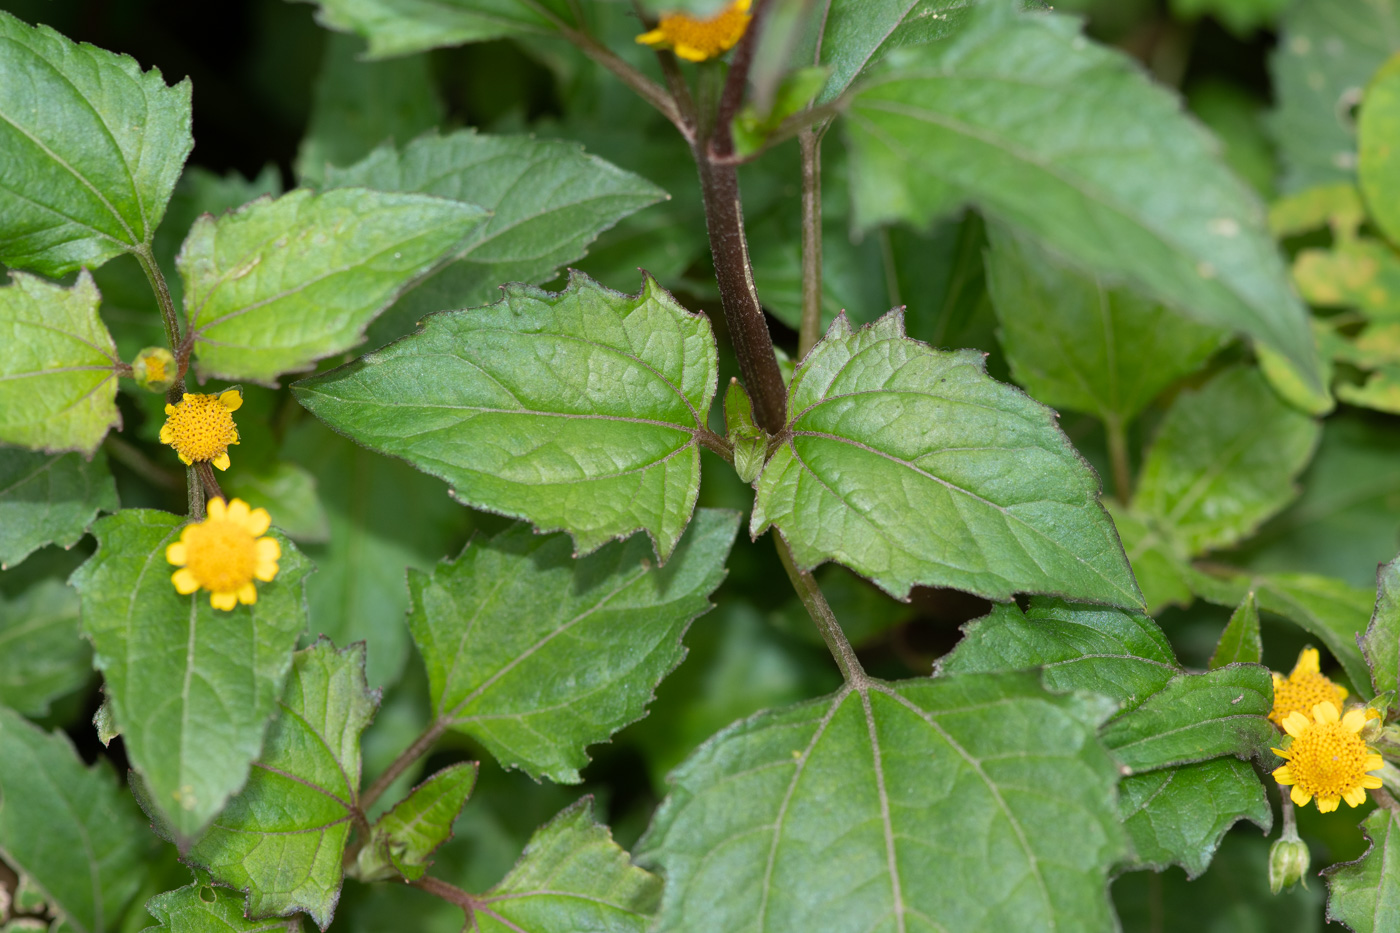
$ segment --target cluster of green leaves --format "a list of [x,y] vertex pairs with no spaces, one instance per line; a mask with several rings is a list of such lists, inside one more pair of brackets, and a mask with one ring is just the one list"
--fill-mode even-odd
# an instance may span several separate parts
[[[525,0],[318,0],[318,20],[368,42],[368,63],[345,36],[330,41],[292,191],[271,171],[251,181],[190,166],[190,84],[0,12],[0,165],[0,411],[0,568],[0,654],[0,856],[21,878],[10,915],[75,930],[253,931],[371,927],[377,913],[478,930],[1113,929],[1138,876],[1123,871],[1206,873],[1234,823],[1274,824],[1259,770],[1277,739],[1259,615],[1288,619],[1323,643],[1361,699],[1400,692],[1400,561],[1369,586],[1371,566],[1395,553],[1400,497],[1394,430],[1336,405],[1400,414],[1391,302],[1399,187],[1392,3],[1300,3],[1283,15],[1273,127],[1287,172],[1271,212],[1174,96],[1071,18],[1005,1],[806,4],[774,0],[739,131],[754,285],[775,318],[804,327],[799,200],[780,144],[785,122],[808,112],[824,132],[822,339],[790,366],[782,427],[763,433],[739,382],[715,397],[734,360],[711,324],[705,219],[686,142],[606,74],[657,68],[615,5]],[[172,478],[156,439],[163,401],[126,381],[137,349],[165,342],[189,361],[189,379],[248,382],[227,490],[273,511],[283,561],[255,604],[224,613],[172,589],[165,551],[187,522],[156,493],[119,505],[112,460],[158,485]],[[846,636],[857,643],[900,621],[899,602],[945,587],[993,601],[932,670],[845,663],[835,688],[774,633],[798,602],[767,597],[753,574],[721,618],[713,679],[676,703],[655,694],[684,657],[687,628],[772,537],[799,583],[814,569]],[[555,69],[563,114],[513,136],[447,126],[425,51],[497,39],[519,41]],[[661,803],[625,829],[635,861],[583,800],[502,792],[497,765],[551,786],[583,783],[593,748],[622,734],[657,776],[674,763]],[[1379,808],[1363,824],[1374,848],[1329,870],[1329,915],[1363,931],[1396,926],[1391,811]],[[92,667],[103,679],[95,734],[120,741],[132,787],[35,722],[72,727]],[[1233,608],[1208,662],[1167,638],[1173,612]],[[1242,31],[1279,14],[1274,2],[1180,2],[1179,17],[1211,13]],[[65,585],[32,566],[90,534],[96,548]],[[970,350],[937,350],[981,323],[996,358]],[[1355,140],[1337,106],[1362,82]],[[495,832],[510,870],[481,856]],[[1099,478],[1076,444],[1113,478],[1102,504]],[[623,732],[655,705],[661,726]],[[713,91],[717,67],[681,75]],[[730,553],[745,517],[754,547]]]

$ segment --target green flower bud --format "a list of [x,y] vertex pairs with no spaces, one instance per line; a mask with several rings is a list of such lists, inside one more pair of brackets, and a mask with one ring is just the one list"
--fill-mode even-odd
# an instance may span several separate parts
[[769,437],[753,420],[751,403],[746,391],[732,378],[725,397],[725,412],[728,439],[733,447],[734,466],[741,480],[746,483],[753,483],[765,464]]
[[1284,838],[1275,842],[1271,848],[1269,862],[1269,881],[1271,893],[1276,894],[1295,883],[1302,882],[1306,888],[1304,877],[1310,866],[1310,853],[1306,844],[1299,839],[1291,839]]
[[133,377],[140,386],[152,392],[159,393],[165,392],[175,381],[178,370],[174,356],[168,349],[161,347],[146,347],[137,354],[131,364]]

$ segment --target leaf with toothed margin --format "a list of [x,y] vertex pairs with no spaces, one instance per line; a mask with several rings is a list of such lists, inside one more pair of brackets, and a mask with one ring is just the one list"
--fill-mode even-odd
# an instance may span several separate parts
[[626,852],[613,841],[609,828],[594,821],[592,798],[586,796],[554,817],[532,835],[518,862],[501,882],[477,899],[475,932],[484,933],[581,933],[646,933],[656,910],[663,885],[660,878],[632,864]]
[[1258,197],[1225,165],[1214,139],[1183,112],[1179,98],[1150,79],[1126,54],[1088,40],[1078,18],[1027,9],[1016,0],[975,3],[959,31],[946,41],[892,51],[861,85],[845,109],[856,223],[864,229],[899,219],[922,227],[968,204],[1033,236],[1084,271],[1116,279],[1204,323],[1230,328],[1281,354],[1313,396],[1324,389],[1306,309],[1295,292]]
[[28,268],[56,279],[83,266],[93,270],[113,257],[151,243],[191,146],[191,85],[187,79],[169,88],[156,68],[143,72],[133,58],[74,42],[45,26],[30,27],[5,11],[0,11],[0,192],[0,261],[13,268]]
[[789,394],[787,424],[759,478],[750,529],[755,538],[771,525],[778,527],[805,569],[833,559],[868,577],[899,599],[915,584],[949,586],[1001,601],[1018,592],[1044,593],[1138,609],[1143,601],[1111,522],[1098,500],[1099,481],[1059,428],[1054,413],[1016,389],[987,377],[981,353],[938,351],[905,336],[902,313],[897,310],[854,332],[843,314],[797,368]]
[[64,733],[47,733],[11,710],[0,705],[0,858],[43,896],[56,919],[52,929],[80,933],[110,933],[118,929],[122,914],[144,882],[146,867],[153,861],[152,842],[140,813],[110,768],[102,763],[88,768]]
[[585,749],[642,716],[656,686],[685,656],[681,638],[691,621],[711,608],[708,598],[724,579],[724,564],[737,531],[738,513],[702,508],[666,566],[655,567],[647,542],[640,535],[574,560],[567,535],[538,536],[521,523],[489,539],[473,541],[456,561],[441,563],[431,575],[410,570],[410,628],[427,668],[434,713],[440,723],[478,739],[502,765],[562,783],[576,783],[589,759]]
[[280,374],[309,369],[315,361],[359,344],[367,326],[405,287],[434,268],[471,230],[485,221],[489,213],[474,205],[423,195],[342,188],[318,194],[300,189],[277,198],[264,197],[217,218],[205,214],[194,223],[176,261],[184,284],[184,299],[201,376],[251,380],[272,385]]
[[1384,933],[1395,930],[1400,923],[1400,822],[1392,811],[1378,806],[1360,825],[1371,844],[1359,859],[1330,866],[1324,872],[1329,890],[1326,919],[1343,922],[1355,933]]
[[324,639],[298,653],[261,755],[243,791],[233,799],[188,854],[187,861],[209,871],[215,881],[247,892],[247,913],[254,917],[285,916],[299,910],[309,914],[323,931],[331,922],[343,883],[342,859],[358,805],[361,772],[360,735],[378,707],[379,692],[368,690],[364,675],[364,647],[361,642],[340,651]]
[[84,534],[99,512],[115,512],[119,509],[116,487],[104,454],[99,450],[92,460],[86,460],[78,453],[55,454],[0,447],[0,571],[16,565],[38,548],[51,543],[67,548],[72,547]]
[[648,275],[637,296],[622,295],[575,272],[562,293],[511,284],[500,302],[481,308],[432,315],[418,332],[350,364],[296,384],[293,390],[301,403],[329,426],[371,449],[397,456],[453,484],[455,497],[470,506],[532,521],[541,531],[568,530],[581,554],[645,528],[663,562],[671,555],[693,512],[700,481],[699,444],[710,437],[705,421],[716,386],[717,350],[707,318],[686,311]]
[[1400,557],[1379,567],[1377,571],[1377,597],[1374,611],[1364,634],[1358,640],[1370,672],[1375,695],[1400,690]]
[[21,272],[11,273],[11,284],[0,286],[0,442],[53,452],[77,450],[90,457],[112,426],[120,427],[122,421],[115,402],[119,361],[115,344],[98,314],[100,296],[91,275],[84,269],[69,288]]
[[474,787],[479,765],[475,762],[463,762],[438,771],[416,787],[377,821],[356,859],[356,877],[363,881],[385,880],[394,877],[395,871],[409,881],[422,877],[430,864],[429,856],[452,836],[453,824]]
[[154,897],[147,901],[145,909],[160,925],[145,929],[142,933],[301,933],[300,917],[249,920],[244,916],[244,896],[225,888],[195,883]]
[[1125,777],[1119,785],[1119,807],[1123,823],[1132,841],[1134,856],[1127,867],[1163,869],[1170,864],[1180,864],[1192,879],[1201,874],[1209,865],[1226,831],[1237,821],[1248,818],[1267,834],[1272,825],[1272,808],[1252,764],[1235,758],[1224,757]]
[[659,870],[666,880],[657,931],[814,930],[847,933],[875,930],[954,930],[965,933],[1017,931],[1087,933],[1113,927],[1106,889],[1109,870],[1128,853],[1115,808],[1116,766],[1094,736],[1111,703],[1088,694],[1051,694],[1035,672],[962,675],[888,683],[863,679],[829,697],[756,715],[713,736],[670,776],[670,791],[635,852],[639,864]]
[[165,550],[180,534],[184,518],[156,510],[128,509],[99,520],[92,528],[99,549],[70,579],[80,593],[82,630],[93,644],[96,666],[103,674],[109,710],[134,769],[145,779],[151,802],[179,844],[187,844],[244,784],[250,765],[259,752],[298,638],[307,626],[303,582],[312,565],[287,539],[273,531],[283,551],[276,579],[258,585],[258,601],[227,612],[213,609],[205,590],[181,597],[174,589]]

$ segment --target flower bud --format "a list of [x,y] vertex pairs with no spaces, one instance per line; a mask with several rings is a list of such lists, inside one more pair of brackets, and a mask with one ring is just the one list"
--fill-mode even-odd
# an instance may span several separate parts
[[1285,888],[1301,881],[1306,888],[1304,877],[1310,866],[1310,853],[1306,844],[1299,839],[1282,838],[1274,843],[1270,851],[1269,864],[1269,881],[1271,893],[1277,894]]
[[163,393],[174,383],[177,373],[177,368],[174,356],[168,349],[161,347],[146,347],[137,354],[131,364],[133,378],[143,388],[156,393]]

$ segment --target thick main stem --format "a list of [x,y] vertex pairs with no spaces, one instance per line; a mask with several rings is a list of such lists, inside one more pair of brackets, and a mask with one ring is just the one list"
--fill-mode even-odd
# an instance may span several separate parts
[[802,169],[802,312],[799,337],[798,358],[803,359],[820,337],[822,302],[822,216],[821,193],[821,135],[810,127],[799,135]]
[[725,318],[744,382],[753,403],[755,420],[767,433],[777,434],[785,424],[786,390],[754,284],[744,228],[736,168],[732,165],[716,164],[701,147],[697,147],[696,155],[702,188],[708,233]]
[[787,543],[775,529],[773,537],[782,563],[796,591],[827,645],[846,682],[854,686],[861,686],[868,682],[868,677],[813,576],[810,572],[800,570],[796,565]]

